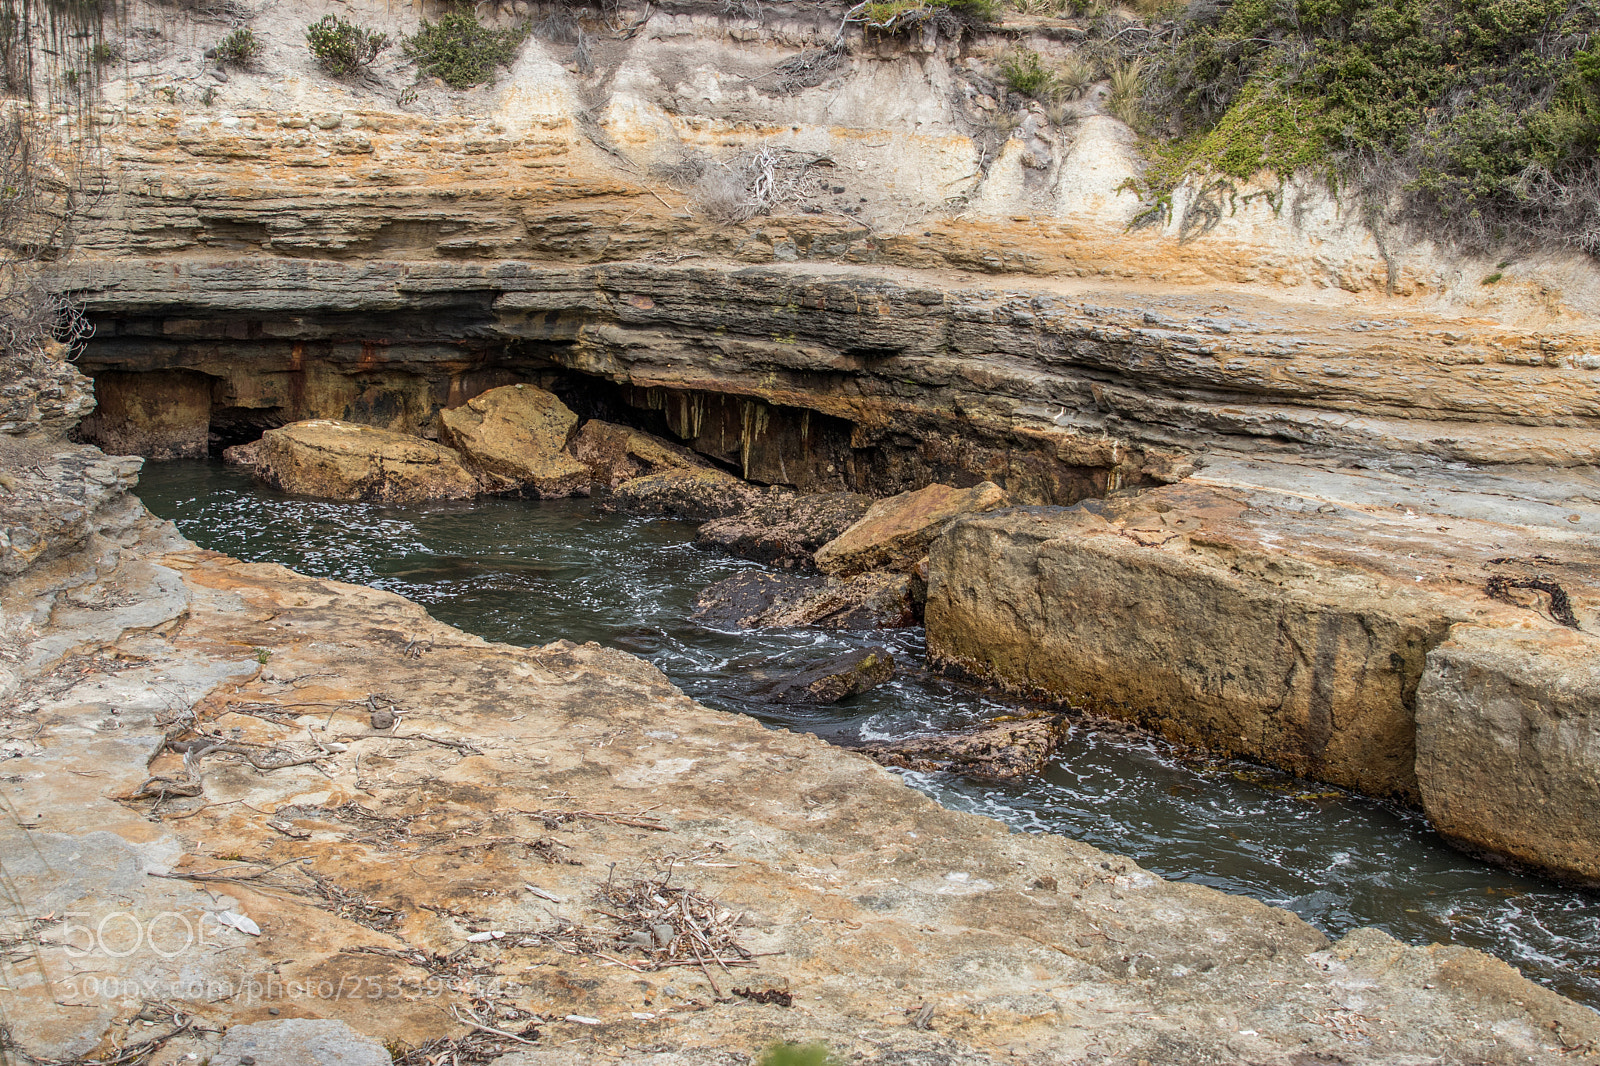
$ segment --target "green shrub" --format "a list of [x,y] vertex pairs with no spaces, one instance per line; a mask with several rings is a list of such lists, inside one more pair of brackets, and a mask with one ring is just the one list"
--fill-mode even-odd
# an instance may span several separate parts
[[1019,49],[1008,54],[1001,62],[1001,76],[1010,90],[1038,99],[1045,99],[1053,94],[1055,86],[1051,72],[1046,69],[1039,53],[1030,49]]
[[819,1042],[800,1044],[789,1042],[782,1042],[773,1045],[765,1051],[760,1061],[760,1066],[840,1066],[840,1060],[831,1051],[826,1044]]
[[960,33],[963,26],[970,24],[986,24],[997,21],[1001,15],[1000,0],[871,0],[860,9],[859,20],[866,30],[889,35],[905,33],[930,22],[943,25],[952,36]]
[[423,75],[437,77],[453,88],[465,89],[489,80],[497,67],[510,65],[531,28],[527,24],[514,30],[497,30],[483,25],[469,10],[454,10],[443,15],[437,23],[422,21],[416,34],[404,40],[403,52],[414,60]]
[[215,47],[215,58],[221,66],[248,67],[260,54],[262,49],[260,43],[250,28],[246,27],[234,30]]
[[307,48],[325,71],[336,77],[345,77],[356,73],[371,64],[389,44],[387,34],[373,31],[331,14],[306,28]]
[[1141,106],[1143,91],[1143,63],[1137,60],[1114,63],[1109,73],[1109,92],[1106,103],[1107,109],[1113,116],[1132,126],[1138,126],[1142,117]]
[[1564,0],[1236,0],[1230,5],[1193,3],[1162,48],[1150,54],[1143,115],[1154,116],[1145,131],[1162,137],[1145,190],[1158,200],[1189,172],[1245,179],[1267,169],[1282,177],[1307,168],[1363,199],[1369,209],[1382,213],[1399,204],[1392,216],[1432,235],[1477,248],[1503,242],[1564,241],[1600,255],[1600,23],[1600,4]]

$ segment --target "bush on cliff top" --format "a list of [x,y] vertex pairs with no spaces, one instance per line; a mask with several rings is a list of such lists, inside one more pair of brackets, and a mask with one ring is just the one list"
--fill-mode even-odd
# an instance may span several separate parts
[[456,10],[445,13],[436,24],[423,19],[416,34],[404,40],[403,53],[416,61],[421,75],[437,77],[455,89],[465,89],[489,80],[498,66],[509,66],[530,29],[527,25],[511,30],[497,30],[483,25],[470,10]]
[[348,77],[369,66],[389,44],[387,34],[371,30],[330,13],[306,28],[307,47],[322,68],[335,77]]
[[1158,215],[1185,174],[1244,180],[1265,169],[1284,177],[1308,169],[1363,200],[1369,218],[1393,220],[1475,250],[1505,243],[1563,242],[1600,255],[1600,0],[1237,0],[1230,4],[1196,1],[1184,16],[1130,37],[1148,63],[1145,91],[1135,120],[1157,139],[1144,189]]

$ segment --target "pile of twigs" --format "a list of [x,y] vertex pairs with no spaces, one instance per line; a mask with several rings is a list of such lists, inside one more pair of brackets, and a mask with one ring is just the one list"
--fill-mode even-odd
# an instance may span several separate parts
[[690,887],[670,885],[671,871],[659,879],[644,879],[621,883],[609,881],[596,892],[594,910],[621,926],[613,941],[619,949],[635,951],[643,957],[638,961],[611,958],[640,972],[676,966],[699,966],[718,996],[724,995],[712,972],[712,964],[730,975],[732,966],[756,966],[755,955],[736,942],[734,932],[743,916],[721,906],[713,899]]

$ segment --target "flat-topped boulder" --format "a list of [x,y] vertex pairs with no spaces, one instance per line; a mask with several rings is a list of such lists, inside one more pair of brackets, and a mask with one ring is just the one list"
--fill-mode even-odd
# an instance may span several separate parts
[[832,629],[883,629],[915,625],[921,608],[912,576],[877,570],[847,578],[751,570],[738,573],[704,589],[698,594],[693,619],[705,625],[722,628],[796,627],[813,626]]
[[579,418],[551,393],[531,385],[519,384],[488,390],[459,407],[440,412],[443,439],[459,450],[464,461],[488,491],[498,494],[556,498],[589,494],[590,469],[565,451]]
[[1600,640],[1565,627],[1495,628],[1461,623],[1451,629],[1450,638],[1429,653],[1417,696],[1417,778],[1425,808],[1436,829],[1471,850],[1495,854],[1591,884],[1600,882],[1600,710]]
[[596,419],[585,421],[567,446],[568,453],[589,468],[592,482],[614,488],[622,482],[663,470],[687,468],[710,468],[711,464],[692,450],[641,430]]
[[747,698],[760,702],[787,704],[832,704],[870,690],[893,677],[895,666],[893,656],[883,647],[870,647],[851,650],[797,670],[765,669],[753,672],[748,676],[757,683],[745,693]]
[[1401,479],[1388,472],[1220,458],[1189,482],[1070,508],[1027,507],[962,518],[932,545],[926,613],[930,658],[944,668],[1139,724],[1179,742],[1267,763],[1307,777],[1418,804],[1449,834],[1466,845],[1559,873],[1591,877],[1600,866],[1600,727],[1592,662],[1600,660],[1600,551],[1584,529],[1600,517],[1577,474],[1528,479],[1443,471]]
[[873,570],[914,571],[927,552],[928,546],[950,521],[962,515],[993,510],[1011,503],[1007,493],[989,481],[963,490],[939,483],[874,502],[861,519],[815,552],[816,567],[824,573],[845,577]]
[[858,522],[873,505],[872,497],[849,492],[804,494],[773,492],[758,499],[747,508],[735,514],[703,524],[695,535],[697,546],[719,549],[743,558],[784,568],[812,568],[816,550]]
[[1064,718],[1054,714],[990,721],[974,727],[951,732],[864,743],[856,748],[882,765],[925,772],[952,772],[970,776],[1006,779],[1027,777],[1043,770],[1069,728]]
[[689,521],[704,522],[741,512],[759,497],[761,490],[737,477],[719,469],[707,467],[667,469],[624,482],[616,488],[609,500],[609,505],[627,513],[646,515],[660,515]]
[[463,465],[459,454],[449,447],[406,434],[343,421],[317,419],[299,422],[265,432],[258,441],[228,449],[227,461],[246,466],[259,478],[287,493],[341,500],[357,500],[391,504],[405,504],[431,500],[468,499],[481,493],[479,482]]

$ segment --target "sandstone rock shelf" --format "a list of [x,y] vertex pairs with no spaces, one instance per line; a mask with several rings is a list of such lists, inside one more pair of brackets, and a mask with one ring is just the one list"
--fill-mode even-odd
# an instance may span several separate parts
[[[439,624],[400,597],[195,550],[144,518],[124,527],[90,524],[76,575],[30,573],[3,589],[8,616],[53,605],[11,711],[42,727],[12,766],[23,769],[11,802],[39,816],[4,828],[7,871],[20,897],[60,911],[184,916],[211,930],[175,980],[164,942],[115,959],[118,980],[176,998],[216,1028],[283,1017],[335,1018],[387,1042],[466,1034],[441,1007],[542,1015],[540,1044],[507,1061],[599,1061],[618,1045],[646,1043],[685,1058],[763,1047],[776,1038],[825,1039],[839,1052],[971,1062],[1210,1056],[1261,1063],[1323,1052],[1374,1062],[1571,1062],[1570,1048],[1600,1040],[1594,1014],[1526,982],[1503,964],[1463,948],[1410,948],[1368,930],[1332,944],[1290,914],[1204,889],[1161,881],[1129,862],[1062,839],[1011,834],[995,823],[941,809],[859,756],[694,704],[645,663],[619,652],[561,642],[530,650],[486,643]],[[732,978],[685,969],[639,974],[600,955],[564,953],[563,922],[605,926],[586,902],[610,877],[655,877],[666,860],[677,878],[745,916],[738,937],[760,963],[739,980],[790,992],[796,1007],[758,1006],[725,994]],[[78,1054],[123,1031],[138,999],[62,993],[69,929],[45,926],[37,949],[43,966],[10,979],[12,1035],[40,1053]],[[166,741],[217,735],[273,764],[316,755],[318,763],[265,771],[223,751],[200,762],[201,794],[162,798],[150,781],[182,782],[184,761]],[[394,991],[375,999],[306,992],[341,982]],[[374,731],[369,707],[376,692],[400,713],[399,725]],[[251,937],[215,923],[221,911],[246,915],[262,932]],[[189,984],[222,993],[246,982],[255,994],[184,999]],[[182,1037],[170,1047],[207,1054],[207,1040]],[[222,870],[233,880],[198,884],[180,878]],[[442,956],[456,960],[448,985],[435,972]],[[62,879],[68,860],[98,876]],[[932,1002],[930,1030],[907,1024]],[[81,609],[101,589],[110,607]]]

